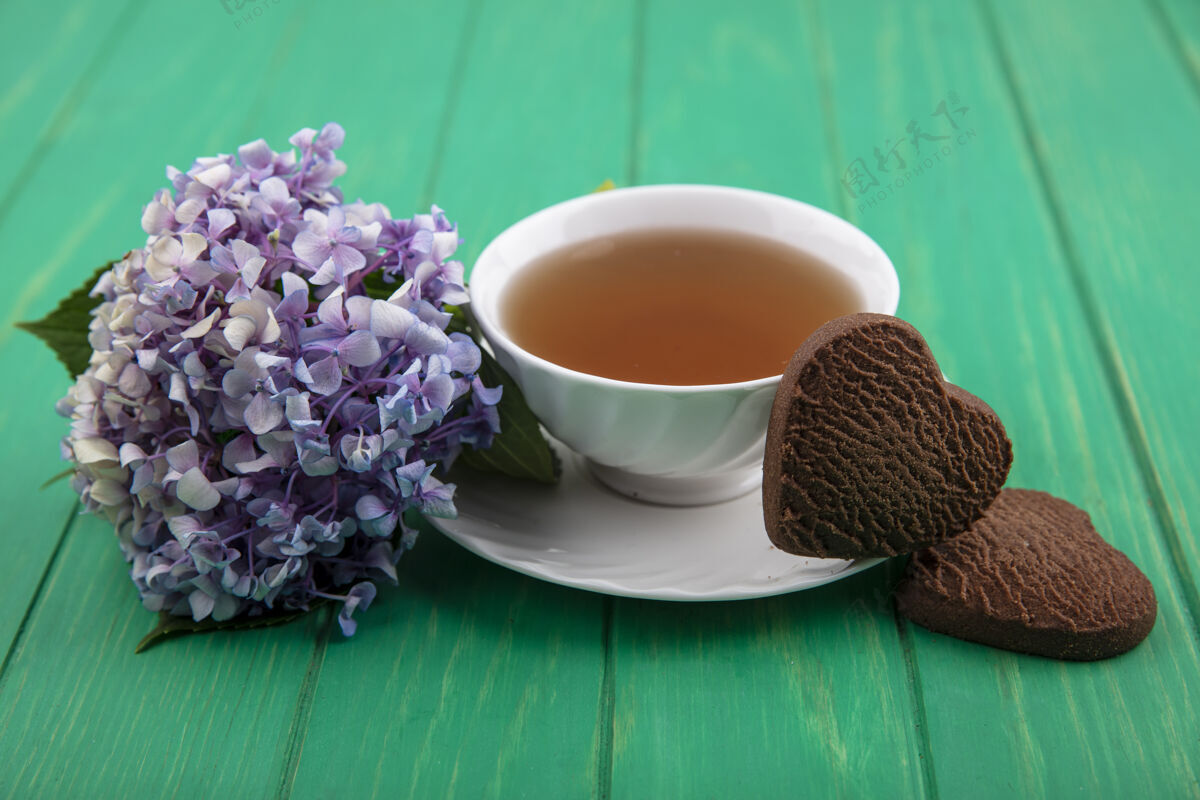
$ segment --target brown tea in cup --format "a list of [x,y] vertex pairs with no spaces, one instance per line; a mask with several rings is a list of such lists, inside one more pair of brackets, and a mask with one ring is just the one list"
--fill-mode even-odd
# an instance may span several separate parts
[[864,302],[851,279],[814,256],[763,236],[699,229],[654,229],[593,239],[548,253],[519,272],[501,297],[501,318],[514,343],[530,353],[570,369],[617,380],[668,385],[701,385],[739,382],[780,375],[796,347],[826,321],[864,309]]

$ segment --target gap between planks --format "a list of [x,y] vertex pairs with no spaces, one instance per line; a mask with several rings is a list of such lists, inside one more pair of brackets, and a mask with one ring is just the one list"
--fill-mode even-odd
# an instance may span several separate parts
[[[325,609],[325,619],[321,620],[318,636],[298,697],[286,747],[276,796],[282,800],[291,796],[302,759],[304,745],[334,620],[332,610]],[[454,56],[454,63],[445,101],[439,121],[434,151],[424,186],[424,203],[430,203],[439,178],[445,147],[454,118],[470,52],[478,25],[476,21],[482,14],[482,0],[471,0],[467,10],[467,21],[459,35]],[[288,35],[279,44],[274,63],[283,64],[287,51],[295,41],[297,35]]]
[[932,743],[927,722],[927,718],[922,685],[919,676],[918,662],[910,628],[896,606],[893,599],[892,609],[898,637],[900,642],[910,693],[910,697],[915,711],[914,724],[917,729],[918,757],[926,799],[931,800],[939,800],[939,794],[935,770],[932,757]]
[[1020,93],[1011,55],[1005,46],[994,11],[987,0],[978,0],[982,21],[1010,97],[1025,146],[1034,167],[1038,185],[1049,212],[1050,221],[1067,267],[1068,278],[1079,300],[1091,342],[1097,354],[1107,387],[1112,398],[1126,438],[1133,453],[1159,532],[1182,592],[1194,635],[1200,638],[1200,594],[1184,553],[1179,531],[1169,505],[1163,483],[1154,460],[1129,377],[1123,366],[1114,333],[1104,321],[1101,304],[1091,286],[1066,220],[1065,207],[1050,177],[1045,153],[1033,131],[1032,113]]
[[56,140],[61,136],[73,118],[75,110],[81,106],[107,61],[118,49],[116,45],[146,4],[145,0],[130,0],[124,7],[114,23],[105,34],[102,42],[93,56],[85,66],[82,73],[65,95],[43,129],[34,148],[16,176],[7,194],[0,199],[0,229],[22,190],[27,187]]
[[[597,747],[595,767],[596,779],[594,796],[599,800],[611,800],[614,770],[615,690],[615,667],[614,634],[617,597],[607,595],[603,597],[601,632],[603,659],[597,718]],[[648,0],[634,0],[632,10],[632,29],[630,91],[630,118],[628,142],[628,164],[625,178],[627,187],[637,185],[640,169],[640,139],[642,123],[641,112],[644,90],[644,66],[646,43],[646,23]]]
[[478,24],[477,20],[482,17],[482,0],[470,0],[466,10],[466,21],[458,41],[454,55],[454,63],[449,81],[447,97],[440,117],[428,174],[422,192],[418,207],[432,206],[450,132],[455,119],[455,114]]
[[627,187],[636,185],[640,171],[641,106],[643,101],[644,85],[644,63],[646,35],[646,21],[648,0],[633,0],[630,88],[631,108],[628,146],[629,152],[626,179]]
[[295,13],[290,16],[286,27],[277,40],[259,85],[259,90],[250,106],[251,112],[244,121],[244,127],[239,140],[250,141],[258,138],[257,129],[259,122],[260,109],[264,108],[272,86],[278,81],[293,47],[303,31],[303,24],[315,0],[310,0]]
[[[922,680],[910,629],[892,602],[892,610],[897,634],[903,657],[914,723],[917,730],[916,754],[925,796],[929,800],[938,800],[939,796],[931,741],[928,728]],[[811,38],[811,49],[814,54],[824,131],[833,165],[843,163],[844,159],[839,136],[833,87],[833,57],[825,37],[818,33],[824,30],[816,0],[811,0],[808,4]],[[853,206],[847,201],[834,173],[833,182],[838,214],[848,220],[854,220]]]
[[616,599],[611,596],[604,596],[602,606],[602,621],[601,636],[603,648],[603,662],[597,721],[596,781],[595,796],[598,800],[610,800],[612,794],[615,706],[615,668],[613,646],[613,633]]
[[1166,42],[1175,59],[1180,62],[1183,71],[1187,77],[1195,96],[1200,100],[1200,66],[1189,57],[1188,49],[1174,24],[1170,14],[1163,4],[1163,0],[1147,0],[1150,15]]
[[288,735],[279,782],[277,798],[289,798],[293,792],[295,780],[298,773],[308,727],[312,714],[317,685],[323,668],[334,619],[331,607],[327,606],[317,612],[324,618],[318,620],[317,638],[298,694],[297,703]]
[[31,595],[26,608],[0,665],[0,690],[3,687],[9,666],[20,648],[28,623],[39,600],[50,575],[53,571],[68,535],[82,512],[78,503],[72,503],[71,510],[64,522],[55,546]]

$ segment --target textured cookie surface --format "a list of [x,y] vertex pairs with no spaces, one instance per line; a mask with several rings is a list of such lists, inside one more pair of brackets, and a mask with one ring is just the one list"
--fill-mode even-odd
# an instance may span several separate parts
[[768,430],[763,483],[764,519],[771,542],[786,552],[805,556],[852,558],[897,555],[939,543],[969,528],[999,493],[1011,464],[1012,448],[998,416],[983,401],[945,381],[923,337],[909,324],[891,316],[863,313],[837,318],[816,331],[791,358],[776,395]]
[[1124,653],[1142,641],[1153,627],[1158,606],[1150,580],[1125,556],[1097,534],[1087,513],[1067,502],[1042,492],[1006,489],[970,531],[941,545],[914,553],[896,593],[898,610],[908,618],[931,630],[1005,649],[1069,660],[1096,660]]

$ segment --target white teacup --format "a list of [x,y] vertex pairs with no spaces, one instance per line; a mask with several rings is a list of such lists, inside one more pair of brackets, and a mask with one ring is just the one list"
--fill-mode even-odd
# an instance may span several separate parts
[[671,505],[699,505],[731,499],[759,487],[767,421],[780,376],[726,384],[683,386],[626,382],[574,371],[534,355],[514,343],[501,323],[504,289],[517,273],[544,254],[594,238],[635,231],[692,228],[766,236],[814,256],[846,275],[860,294],[862,311],[893,314],[898,305],[899,281],[890,259],[870,237],[843,219],[796,200],[752,190],[704,185],[661,185],[618,189],[577,198],[549,207],[514,224],[484,248],[470,275],[471,308],[498,360],[520,386],[533,412],[552,435],[586,458],[594,475],[614,490],[634,498]]

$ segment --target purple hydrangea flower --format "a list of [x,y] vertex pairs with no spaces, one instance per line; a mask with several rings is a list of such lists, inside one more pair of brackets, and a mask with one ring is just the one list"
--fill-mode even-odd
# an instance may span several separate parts
[[[454,487],[435,476],[464,446],[487,447],[498,430],[499,387],[485,387],[477,375],[481,353],[468,336],[444,333],[450,317],[442,306],[466,302],[462,264],[452,259],[459,235],[440,209],[397,221],[382,204],[344,203],[333,182],[346,168],[334,155],[345,134],[334,122],[319,131],[304,129],[290,139],[299,152],[274,153],[263,139],[240,147],[237,155],[198,159],[186,173],[169,167],[170,188],[157,193],[141,217],[148,239],[101,277],[93,293],[101,297],[88,334],[95,354],[57,409],[72,422],[62,450],[75,464],[74,486],[87,508],[111,519],[146,608],[217,621],[276,608],[306,608],[316,597],[341,601],[340,624],[347,636],[355,631],[354,611],[370,606],[379,579],[396,581],[395,562],[416,537],[403,512],[454,515]],[[367,296],[363,280],[372,274],[393,285],[388,299]]]

